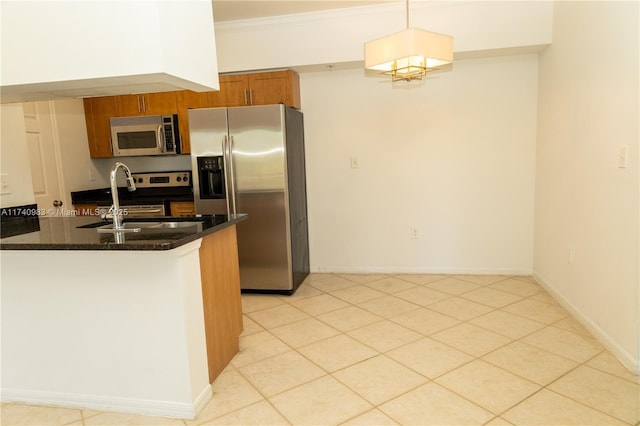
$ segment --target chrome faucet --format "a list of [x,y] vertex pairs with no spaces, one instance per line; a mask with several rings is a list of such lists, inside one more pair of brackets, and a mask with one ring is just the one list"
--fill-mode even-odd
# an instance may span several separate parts
[[112,210],[113,224],[113,230],[117,231],[125,229],[122,223],[122,213],[120,207],[118,195],[118,191],[116,179],[116,175],[119,168],[123,169],[125,174],[128,190],[131,192],[136,190],[135,182],[132,176],[130,169],[123,162],[116,162],[113,167],[110,173],[110,180],[113,203],[111,210]]

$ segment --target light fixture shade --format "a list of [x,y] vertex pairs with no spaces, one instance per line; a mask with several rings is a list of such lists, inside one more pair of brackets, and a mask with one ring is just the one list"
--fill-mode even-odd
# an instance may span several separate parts
[[382,38],[365,43],[365,68],[392,75],[395,80],[408,80],[422,77],[428,71],[440,66],[453,62],[453,37],[441,34],[413,28],[409,28],[405,30]]

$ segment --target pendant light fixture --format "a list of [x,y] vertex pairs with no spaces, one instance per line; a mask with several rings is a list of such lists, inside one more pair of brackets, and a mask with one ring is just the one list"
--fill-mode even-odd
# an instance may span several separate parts
[[429,72],[453,61],[453,37],[410,27],[409,22],[409,0],[406,0],[406,30],[365,43],[365,68],[375,70],[383,74],[391,75],[393,81],[402,81],[420,80]]

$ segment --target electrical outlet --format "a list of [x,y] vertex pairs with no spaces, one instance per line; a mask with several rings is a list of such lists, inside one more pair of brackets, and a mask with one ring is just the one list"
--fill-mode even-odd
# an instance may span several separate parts
[[96,179],[94,171],[92,167],[89,167],[88,169],[88,173],[89,181],[95,181]]
[[419,239],[419,231],[417,228],[413,227],[411,227],[410,230],[410,237],[413,239]]
[[351,167],[352,169],[356,169],[359,168],[359,161],[358,157],[354,157],[356,156],[352,157],[351,156],[350,161]]
[[569,244],[567,251],[567,260],[568,264],[572,264],[574,260],[574,247],[570,245]]

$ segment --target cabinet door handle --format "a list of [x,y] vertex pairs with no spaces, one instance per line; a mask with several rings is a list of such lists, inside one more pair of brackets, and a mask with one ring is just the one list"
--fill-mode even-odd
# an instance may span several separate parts
[[141,96],[137,96],[138,112],[142,112],[141,108],[140,97]]
[[142,100],[143,112],[146,112],[147,111],[146,100],[144,96],[142,96]]
[[249,91],[250,97],[250,105],[253,105],[253,101],[252,90],[250,87]]
[[244,102],[246,106],[248,104],[247,99],[247,91],[248,90],[244,89]]

